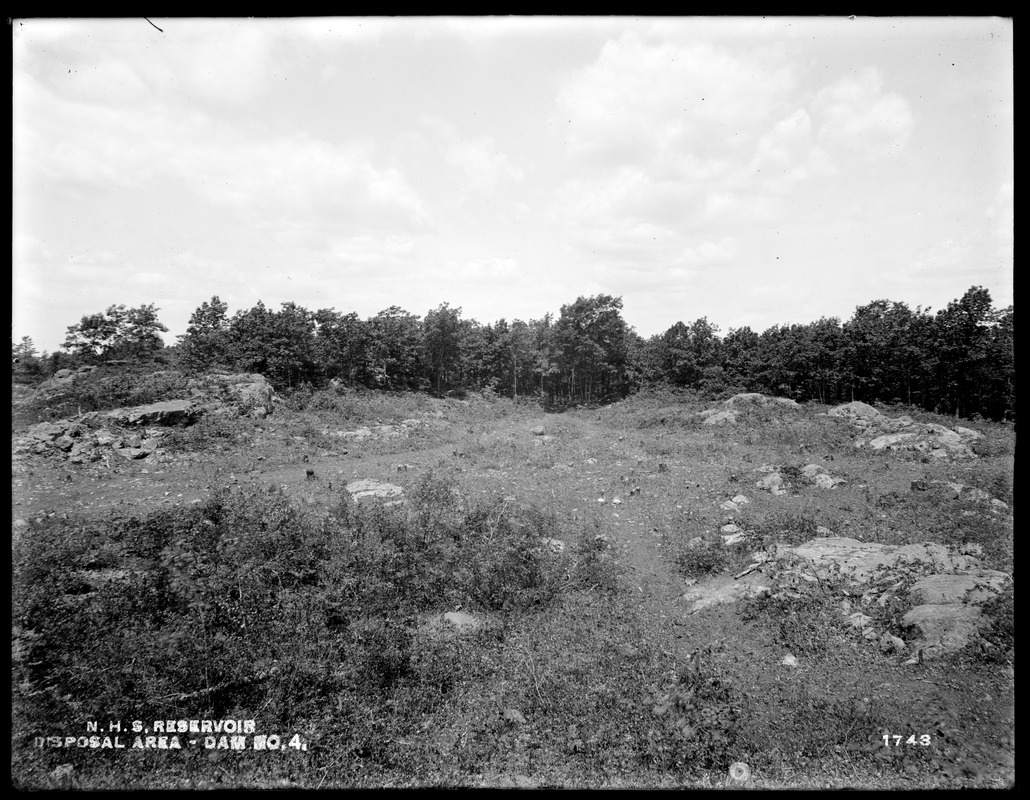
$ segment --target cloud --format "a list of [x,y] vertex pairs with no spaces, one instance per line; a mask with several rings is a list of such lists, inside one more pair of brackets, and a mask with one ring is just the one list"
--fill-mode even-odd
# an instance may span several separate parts
[[672,153],[692,152],[698,155],[733,148],[751,140],[755,124],[768,116],[796,83],[791,70],[775,62],[729,52],[707,43],[681,44],[648,41],[632,31],[606,43],[596,61],[571,75],[557,95],[558,120],[567,121],[569,153],[607,163],[647,161]]
[[818,122],[818,142],[828,149],[840,149],[858,154],[870,160],[896,155],[907,145],[915,126],[915,117],[907,101],[900,94],[885,92],[883,75],[876,69],[869,67],[841,80],[819,92],[812,105],[813,112]]
[[452,167],[463,189],[469,189],[480,194],[491,192],[503,183],[522,183],[526,176],[521,167],[512,163],[507,154],[501,151],[493,137],[462,137],[457,126],[437,116],[423,115],[419,120],[418,130],[409,132],[404,136],[405,144],[425,158],[427,153],[442,153],[444,163]]

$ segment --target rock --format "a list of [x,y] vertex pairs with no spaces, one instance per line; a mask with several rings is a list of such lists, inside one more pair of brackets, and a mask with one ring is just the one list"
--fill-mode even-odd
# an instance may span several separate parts
[[817,536],[822,537],[829,537],[833,535],[833,532],[825,526],[817,526],[815,531]]
[[173,400],[130,408],[122,408],[107,412],[106,417],[118,424],[129,426],[148,425],[160,425],[164,426],[193,424],[201,414],[201,410],[189,400]]
[[762,478],[755,483],[756,488],[767,491],[774,494],[781,495],[787,493],[783,486],[784,481],[779,472],[774,472]]
[[756,571],[737,579],[726,575],[720,575],[705,580],[690,588],[681,598],[689,605],[688,613],[694,614],[716,605],[732,603],[741,598],[768,595],[771,591],[766,578]]
[[838,478],[834,478],[827,474],[819,474],[815,476],[814,483],[818,488],[827,489],[832,489],[839,485],[844,483],[843,479]]
[[885,653],[898,654],[904,654],[907,650],[907,645],[903,640],[896,636],[884,633],[880,638],[879,643],[881,651]]
[[750,501],[745,495],[739,494],[730,499],[739,506],[741,506],[750,503]]
[[879,411],[865,403],[854,401],[849,403],[841,405],[829,410],[827,414],[832,417],[841,417],[849,419],[876,420],[882,417]]
[[983,438],[983,434],[972,429],[956,426],[953,430],[961,437],[966,440],[971,441],[978,440]]
[[941,574],[931,575],[921,579],[911,586],[910,595],[916,604],[935,604],[970,603],[979,606],[1001,591],[1010,578],[1006,573],[993,570],[981,570],[974,572],[959,574]]
[[546,432],[544,426],[536,426],[530,429],[530,433],[536,436],[544,436]]
[[521,712],[513,708],[506,708],[502,713],[502,718],[506,721],[516,724],[526,724],[527,720]]
[[733,524],[726,524],[720,529],[723,534],[732,534],[740,532],[741,530],[737,525]]
[[800,409],[799,404],[795,401],[787,398],[769,397],[759,393],[740,393],[724,401],[724,405],[729,408],[744,406],[751,406],[766,407],[775,406],[792,409]]
[[856,612],[849,615],[847,618],[849,626],[857,630],[864,630],[870,627],[874,621],[873,618],[860,612]]
[[878,573],[900,565],[922,565],[926,573],[949,572],[958,572],[978,568],[977,561],[968,556],[953,552],[942,545],[929,543],[901,546],[864,542],[846,537],[826,537],[813,539],[796,547],[781,547],[781,554],[792,554],[811,562],[821,576],[829,575],[836,568],[856,581],[867,581]]
[[560,540],[546,537],[541,540],[541,544],[553,553],[559,554],[564,552],[565,548],[565,543]]
[[796,657],[791,654],[786,654],[779,664],[790,667],[798,667],[798,661]]
[[821,465],[813,464],[807,464],[801,471],[804,476],[809,478],[813,478],[817,475],[825,473],[827,471]]
[[370,499],[389,499],[393,498],[393,502],[386,505],[399,502],[403,494],[402,487],[370,479],[366,479],[347,483],[346,489],[357,502]]
[[729,512],[735,512],[739,511],[739,506],[731,500],[727,500],[720,504],[720,509]]
[[924,659],[961,650],[988,622],[978,607],[953,603],[948,604],[924,604],[915,607],[905,614],[902,620],[902,625],[916,633],[920,638],[911,645],[914,652],[923,651]]
[[704,418],[704,424],[709,425],[720,425],[736,423],[738,416],[738,412],[734,410],[724,410],[712,413]]
[[744,540],[744,535],[741,531],[737,533],[728,534],[723,534],[723,546],[732,546]]
[[93,437],[98,446],[105,446],[113,444],[118,438],[116,435],[105,429],[100,429],[93,434]]
[[274,391],[261,374],[252,373],[225,374],[221,373],[210,373],[189,381],[187,387],[195,398],[210,398],[215,405],[242,415],[247,415],[262,419],[273,413],[275,401],[278,399]]

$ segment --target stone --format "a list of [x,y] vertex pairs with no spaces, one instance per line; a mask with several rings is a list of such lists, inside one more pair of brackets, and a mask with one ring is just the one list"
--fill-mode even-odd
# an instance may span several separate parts
[[105,429],[100,429],[93,434],[94,439],[99,446],[105,446],[113,444],[118,438],[116,435]]
[[388,499],[398,503],[403,493],[403,488],[389,483],[368,479],[348,483],[346,489],[352,496],[355,501],[359,502],[370,499]]
[[814,481],[815,485],[819,488],[826,489],[833,489],[837,486],[844,483],[843,479],[834,478],[827,474],[819,474],[815,476]]
[[514,724],[526,724],[527,720],[521,712],[513,708],[507,708],[502,713],[503,719]]
[[544,426],[536,426],[530,429],[530,433],[536,436],[544,436],[546,432]]
[[116,423],[127,426],[154,425],[170,426],[175,425],[189,425],[196,421],[202,412],[193,402],[185,400],[173,400],[129,408],[116,409],[107,413],[105,417]]
[[729,512],[734,512],[739,511],[739,506],[731,500],[727,500],[720,504],[720,509]]
[[541,540],[541,544],[548,549],[553,553],[558,554],[565,552],[565,543],[560,540],[546,537]]
[[713,426],[736,423],[738,416],[738,412],[734,410],[718,411],[709,415],[704,418],[704,424]]
[[775,406],[792,409],[799,409],[800,407],[796,401],[786,398],[770,397],[760,393],[741,393],[734,396],[723,402],[726,407],[752,406],[765,407]]
[[716,605],[733,603],[741,598],[768,595],[771,591],[766,578],[756,571],[737,579],[727,575],[719,575],[700,582],[689,589],[681,598],[689,605],[688,613],[694,614]]
[[938,574],[925,577],[913,584],[910,590],[910,595],[916,604],[935,604],[968,603],[980,605],[1001,592],[1010,577],[1006,573],[993,570],[980,570],[975,572],[960,574]]
[[809,478],[813,478],[818,475],[827,472],[821,465],[813,464],[809,464],[803,467],[801,471],[804,476]]
[[782,476],[777,471],[762,478],[755,483],[756,488],[776,494],[784,494],[783,484],[784,482]]
[[723,534],[732,534],[740,532],[741,530],[737,525],[733,524],[726,524],[720,529]]
[[896,636],[885,633],[880,638],[879,645],[882,652],[892,654],[903,654],[907,652],[907,645],[903,640]]
[[798,661],[796,657],[791,654],[786,654],[779,664],[790,667],[798,667]]
[[879,411],[867,404],[858,401],[854,401],[835,407],[827,412],[828,416],[835,417],[841,417],[851,419],[876,420],[882,416]]
[[732,546],[741,542],[744,540],[744,535],[741,531],[737,533],[728,534],[723,534],[723,546]]
[[483,627],[484,622],[475,616],[464,612],[448,612],[442,615],[443,622],[460,630],[478,630]]
[[977,562],[969,557],[951,551],[944,546],[933,543],[900,546],[866,542],[846,537],[824,537],[811,540],[795,547],[782,547],[781,552],[785,554],[791,553],[813,563],[819,575],[827,575],[836,568],[856,581],[867,581],[879,573],[901,564],[923,564],[927,572],[958,571],[977,566]]
[[750,503],[750,501],[745,495],[739,494],[730,499],[739,506],[741,506]]
[[924,659],[959,651],[989,622],[977,606],[951,603],[948,604],[925,604],[916,606],[906,613],[902,619],[902,625],[916,634],[920,638],[911,645],[914,652],[923,651]]

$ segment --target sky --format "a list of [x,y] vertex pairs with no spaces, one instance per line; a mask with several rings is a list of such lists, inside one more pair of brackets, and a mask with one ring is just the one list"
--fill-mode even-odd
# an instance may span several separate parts
[[937,310],[978,284],[988,289],[996,309],[1013,303],[1013,24],[1003,18],[588,17],[320,18],[282,19],[13,19],[13,339],[30,336],[39,350],[58,350],[69,326],[112,305],[155,304],[173,345],[196,308],[216,294],[234,311],[289,302],[369,317],[394,305],[419,316],[445,303],[482,323],[538,319],[585,295],[621,296],[624,320],[645,338],[704,317],[722,333],[838,317],[845,322],[857,307],[881,298]]

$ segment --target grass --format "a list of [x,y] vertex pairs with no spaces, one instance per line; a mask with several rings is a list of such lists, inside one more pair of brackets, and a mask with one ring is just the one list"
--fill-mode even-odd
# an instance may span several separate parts
[[[984,738],[1007,725],[1000,699],[1014,648],[1014,595],[1011,587],[988,606],[995,622],[975,648],[938,663],[905,668],[845,626],[841,609],[859,590],[838,582],[776,579],[775,595],[688,615],[679,599],[685,577],[736,574],[763,545],[808,541],[822,525],[839,535],[897,544],[930,540],[982,545],[985,566],[1013,570],[1011,518],[976,503],[910,489],[913,480],[960,480],[1011,503],[1013,482],[1004,429],[984,425],[985,452],[976,462],[943,464],[856,451],[847,424],[803,411],[745,412],[738,426],[708,427],[688,420],[713,402],[661,392],[606,407],[555,414],[486,395],[443,400],[407,393],[366,395],[328,390],[296,393],[267,421],[214,417],[168,435],[164,479],[211,486],[197,505],[87,512],[72,498],[36,489],[54,515],[20,511],[28,521],[13,549],[13,743],[25,743],[84,719],[259,718],[262,730],[300,735],[310,748],[270,759],[259,753],[142,753],[131,762],[102,752],[14,747],[13,773],[20,788],[42,788],[57,765],[72,762],[78,788],[271,788],[450,787],[723,788],[730,763],[747,761],[762,788],[969,786],[976,781],[963,771]],[[341,488],[351,475],[395,480],[406,489],[404,506],[356,505]],[[111,484],[109,492],[145,485],[137,465],[119,465],[119,475],[92,464],[73,473],[71,487]],[[414,418],[425,422],[406,437],[348,441],[329,434]],[[489,622],[473,635],[427,627],[431,616],[459,608]],[[882,732],[934,732],[932,746],[892,751],[883,747]],[[875,614],[877,628],[891,632],[909,603],[904,585]],[[814,488],[799,472],[811,462],[848,481],[832,491]],[[753,486],[772,463],[794,487],[777,498]],[[737,547],[723,547],[718,530],[730,517],[747,535]],[[741,492],[752,501],[729,515],[718,504]],[[32,460],[22,480],[38,480],[50,467]],[[799,659],[796,668],[780,663],[787,652]],[[541,424],[549,440],[529,432]]]

